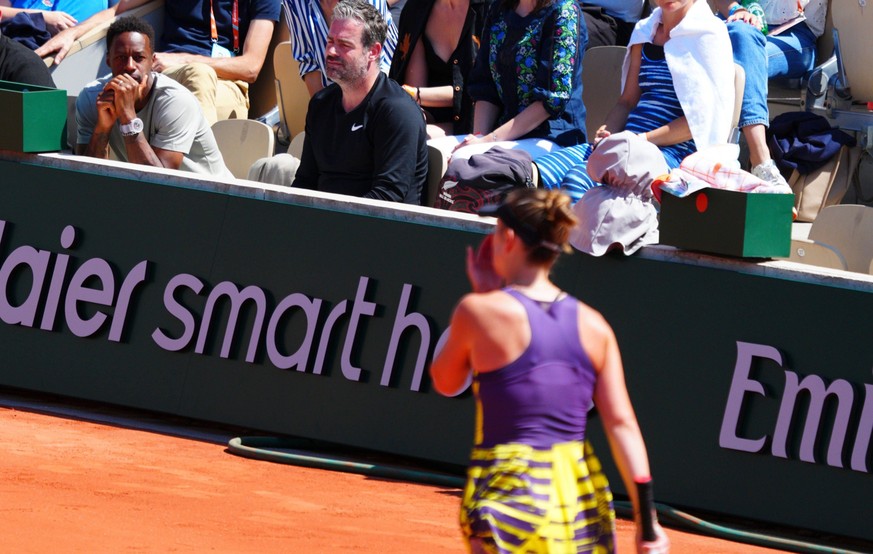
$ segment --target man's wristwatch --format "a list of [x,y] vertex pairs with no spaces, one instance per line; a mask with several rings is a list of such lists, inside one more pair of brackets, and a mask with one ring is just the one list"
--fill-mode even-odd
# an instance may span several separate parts
[[133,118],[129,123],[120,125],[120,131],[122,135],[126,137],[131,136],[135,136],[143,131],[144,125],[140,118]]

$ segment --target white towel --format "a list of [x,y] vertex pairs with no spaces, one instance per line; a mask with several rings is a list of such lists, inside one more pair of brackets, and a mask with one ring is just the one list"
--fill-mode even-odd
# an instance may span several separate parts
[[[688,122],[696,148],[702,151],[710,146],[727,142],[731,129],[731,121],[734,108],[734,79],[735,73],[731,43],[724,23],[711,12],[706,0],[696,0],[682,21],[672,30],[664,48],[666,60],[672,76],[677,96]],[[651,41],[661,20],[661,8],[656,8],[649,17],[638,22],[632,34],[623,67],[622,84],[623,89],[629,67],[630,46]]]

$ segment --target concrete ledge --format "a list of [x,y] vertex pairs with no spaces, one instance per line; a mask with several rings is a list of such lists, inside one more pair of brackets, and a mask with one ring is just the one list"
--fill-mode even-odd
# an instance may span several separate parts
[[[67,154],[27,154],[0,150],[0,159],[119,178],[130,178],[163,186],[170,186],[198,190],[332,211],[460,230],[488,233],[493,229],[496,219],[435,209],[346,196],[261,183],[239,179],[218,179],[185,172],[142,166],[118,161],[102,160]],[[698,266],[747,274],[860,291],[873,291],[873,276],[852,272],[835,270],[780,260],[754,260],[725,257],[681,250],[666,245],[655,245],[641,249],[636,255],[644,259]]]
[[208,177],[187,172],[145,166],[110,160],[102,160],[65,153],[31,154],[0,150],[0,160],[15,161],[20,163],[44,166],[111,177],[130,178],[163,186],[170,186],[218,193],[327,210],[462,230],[478,231],[484,233],[490,232],[495,223],[495,219],[450,212],[436,209],[306,190],[239,179],[227,179]]

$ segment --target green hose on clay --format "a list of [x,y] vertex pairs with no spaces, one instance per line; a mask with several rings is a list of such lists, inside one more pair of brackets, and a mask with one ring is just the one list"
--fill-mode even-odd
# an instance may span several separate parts
[[[229,440],[228,447],[229,452],[248,458],[307,467],[339,471],[452,488],[463,488],[466,479],[461,476],[408,468],[386,464],[366,462],[343,456],[330,457],[302,449],[314,443],[305,440],[285,439],[277,437],[239,437]],[[862,554],[854,551],[823,546],[801,541],[734,529],[709,522],[662,504],[655,504],[660,520],[665,524],[724,539],[769,548],[788,550],[801,553],[823,553]],[[614,505],[619,516],[631,518],[632,508],[629,502],[616,501]]]

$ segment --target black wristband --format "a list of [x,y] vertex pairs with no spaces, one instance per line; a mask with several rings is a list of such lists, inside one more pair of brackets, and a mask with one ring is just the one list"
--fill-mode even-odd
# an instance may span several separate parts
[[658,538],[654,528],[654,515],[655,511],[653,491],[653,487],[651,478],[639,478],[635,480],[637,489],[642,535],[642,540],[648,542],[654,541]]

